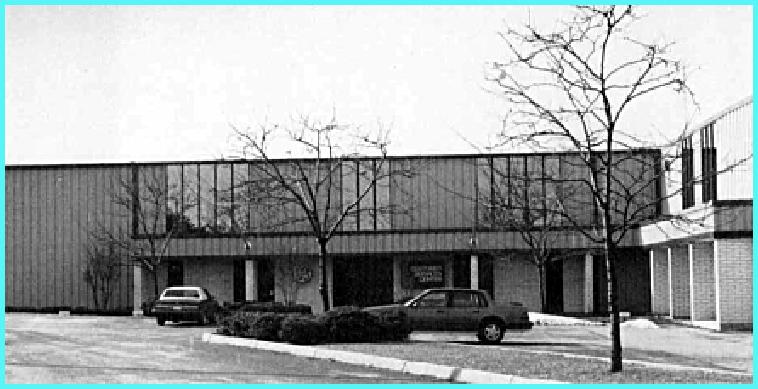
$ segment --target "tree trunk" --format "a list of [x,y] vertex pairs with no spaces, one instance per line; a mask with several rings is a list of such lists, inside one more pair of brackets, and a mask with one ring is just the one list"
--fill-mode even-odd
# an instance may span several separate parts
[[328,285],[326,263],[327,251],[326,246],[329,241],[325,238],[318,238],[319,248],[320,246],[319,257],[319,267],[321,275],[321,282],[319,287],[319,291],[321,295],[324,307],[324,311],[328,311],[330,308],[328,290]]
[[605,258],[607,271],[608,287],[608,298],[611,326],[611,338],[612,342],[611,359],[611,372],[618,372],[622,371],[622,348],[620,338],[620,321],[617,297],[618,295],[615,268],[615,251],[613,246],[610,242],[610,237],[608,237],[605,244]]
[[153,300],[157,300],[159,296],[159,292],[157,276],[157,267],[154,267],[152,272],[153,276],[154,292],[154,296]]
[[546,281],[546,273],[545,264],[543,263],[539,265],[538,264],[539,274],[540,291],[541,313],[547,313],[547,304]]

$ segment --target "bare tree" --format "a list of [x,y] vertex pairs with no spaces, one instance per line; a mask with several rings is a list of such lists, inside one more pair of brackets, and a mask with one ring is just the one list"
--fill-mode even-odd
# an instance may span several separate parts
[[[484,210],[482,221],[491,228],[515,231],[529,250],[525,260],[538,268],[541,311],[546,313],[547,305],[547,291],[546,268],[550,261],[556,259],[561,254],[557,247],[558,235],[555,230],[561,225],[562,201],[559,197],[562,193],[555,191],[559,182],[557,167],[545,177],[533,177],[525,171],[518,172],[496,165],[493,161],[487,168],[492,179],[490,191],[481,196],[479,203]],[[537,196],[530,196],[529,189],[535,185],[544,186],[554,190]]]
[[110,200],[114,206],[114,219],[128,221],[129,230],[111,228],[100,224],[90,233],[94,239],[107,247],[114,247],[126,254],[127,262],[136,265],[152,276],[154,294],[153,298],[158,298],[159,292],[157,272],[160,265],[167,257],[169,244],[182,222],[189,225],[181,212],[173,213],[167,211],[167,203],[181,204],[180,199],[172,199],[171,194],[180,192],[175,188],[167,187],[165,176],[158,169],[137,167],[132,167],[129,175],[118,176],[113,179]]
[[94,301],[97,309],[107,309],[112,292],[112,288],[113,282],[119,278],[121,273],[121,268],[125,263],[124,259],[125,255],[121,248],[111,242],[102,242],[93,239],[87,244],[86,251],[86,262],[83,274],[85,282],[89,285],[92,291]]
[[629,231],[642,223],[656,218],[660,199],[641,199],[660,178],[660,160],[643,153],[635,153],[634,149],[645,145],[646,141],[623,128],[624,113],[638,102],[664,91],[689,93],[685,80],[682,64],[668,56],[669,45],[650,42],[642,42],[629,35],[630,27],[638,19],[630,6],[579,6],[571,19],[562,22],[552,31],[542,32],[532,25],[506,31],[502,35],[508,49],[509,60],[494,63],[490,79],[511,108],[502,135],[503,142],[525,144],[542,148],[556,147],[576,151],[578,158],[571,162],[575,168],[586,172],[564,183],[574,185],[587,195],[593,209],[597,209],[597,223],[582,223],[572,211],[563,214],[574,228],[592,241],[603,245],[607,270],[609,311],[611,316],[611,372],[622,371],[622,358],[615,263],[618,245]]
[[[244,183],[247,187],[248,202],[263,212],[269,212],[261,229],[268,230],[302,228],[310,232],[319,247],[320,292],[325,310],[330,308],[325,263],[327,255],[327,244],[342,228],[345,223],[359,223],[360,218],[371,217],[374,221],[390,214],[402,212],[402,207],[390,203],[365,206],[370,194],[388,185],[391,178],[398,175],[408,175],[407,171],[393,166],[388,162],[387,155],[388,140],[386,131],[367,132],[353,127],[337,125],[334,120],[324,125],[307,117],[301,117],[288,126],[270,125],[264,124],[257,127],[244,129],[232,126],[233,134],[240,145],[242,157],[252,160],[249,180]],[[301,157],[294,159],[275,159],[276,150]]]

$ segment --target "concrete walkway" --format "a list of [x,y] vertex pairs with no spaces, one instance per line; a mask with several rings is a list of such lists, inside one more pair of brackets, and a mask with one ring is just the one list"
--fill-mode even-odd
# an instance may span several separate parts
[[259,349],[290,354],[303,357],[333,360],[339,362],[366,366],[417,375],[428,376],[452,382],[478,384],[503,384],[507,383],[518,384],[557,384],[562,382],[552,380],[534,379],[505,374],[494,373],[480,370],[413,361],[396,358],[384,357],[355,352],[329,349],[316,346],[303,346],[277,342],[273,342],[204,333],[202,337],[203,341],[216,344],[222,344]]

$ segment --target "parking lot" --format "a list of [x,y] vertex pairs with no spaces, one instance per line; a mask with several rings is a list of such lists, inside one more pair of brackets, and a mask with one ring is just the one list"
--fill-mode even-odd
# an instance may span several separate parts
[[6,383],[430,383],[432,379],[320,360],[315,360],[268,352],[207,344],[200,341],[201,333],[214,331],[214,327],[204,327],[191,324],[168,324],[164,327],[157,326],[153,318],[77,316],[62,317],[55,315],[27,314],[5,314]]
[[[169,324],[159,328],[153,318],[75,316],[27,314],[6,314],[6,382],[11,383],[378,383],[435,382],[427,378],[321,360],[316,360],[264,351],[209,344],[200,341],[201,334],[216,329],[192,324]],[[562,356],[564,360],[599,360],[601,367],[607,360],[609,345],[609,328],[605,326],[538,326],[526,333],[508,333],[501,344],[490,346],[478,345],[474,334],[419,332],[412,333],[410,342],[390,344],[341,344],[320,346],[477,369],[529,376],[528,370],[506,363],[507,355],[518,355],[521,360],[533,358],[547,364],[550,357]],[[670,325],[659,328],[622,328],[622,341],[626,366],[653,370],[694,372],[709,371],[719,374],[739,374],[738,383],[752,375],[752,332],[717,333],[705,330]],[[574,382],[569,374],[565,381]]]

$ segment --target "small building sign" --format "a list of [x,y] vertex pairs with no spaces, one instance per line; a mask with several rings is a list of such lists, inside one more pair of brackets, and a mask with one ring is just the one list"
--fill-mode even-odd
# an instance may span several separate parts
[[444,287],[444,267],[442,262],[425,262],[423,263],[414,263],[409,266],[409,271],[413,281],[413,288],[418,289],[437,287]]

